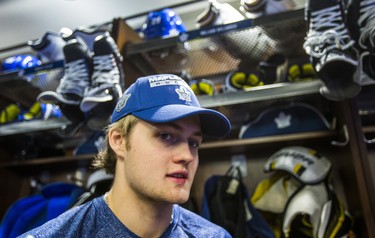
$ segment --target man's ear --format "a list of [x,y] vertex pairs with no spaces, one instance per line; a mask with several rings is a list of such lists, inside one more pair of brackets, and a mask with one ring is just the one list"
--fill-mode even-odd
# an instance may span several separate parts
[[123,153],[125,149],[125,139],[119,131],[115,130],[110,130],[108,135],[109,143],[110,146],[115,153],[120,156],[123,156]]

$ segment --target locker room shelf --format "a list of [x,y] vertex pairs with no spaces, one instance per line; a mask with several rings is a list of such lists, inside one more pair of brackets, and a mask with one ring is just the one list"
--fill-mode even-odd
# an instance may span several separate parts
[[336,135],[336,133],[332,131],[317,131],[315,132],[309,132],[299,133],[284,135],[278,135],[262,137],[252,138],[247,139],[229,140],[213,142],[203,143],[200,148],[201,150],[210,149],[223,148],[236,147],[240,147],[250,145],[254,145],[266,143],[279,142],[290,141],[304,139],[311,139],[328,137],[332,137]]
[[24,133],[29,133],[42,131],[49,130],[63,129],[71,123],[69,120],[62,118],[52,118],[54,119],[49,119],[45,120],[41,119],[32,120],[28,121],[16,122],[3,125],[0,126],[0,137],[3,136],[14,135]]
[[236,22],[222,25],[207,27],[203,29],[196,29],[188,31],[180,35],[161,39],[155,39],[142,42],[141,43],[131,44],[127,47],[127,55],[130,56],[138,54],[147,51],[162,49],[174,46],[179,43],[208,37],[212,37],[217,35],[229,33],[250,28],[262,25],[276,23],[274,22],[281,21],[297,19],[303,19],[304,15],[304,9],[297,9],[295,10],[287,11],[265,16],[252,19],[245,19],[241,21]]
[[214,96],[203,96],[197,97],[202,107],[212,108],[215,107],[231,105],[243,103],[254,102],[266,100],[279,99],[288,97],[299,96],[314,94],[319,93],[319,88],[324,84],[319,80],[313,80],[309,81],[293,83],[279,83],[251,88],[245,91],[233,93],[213,95]]
[[[286,143],[291,141],[308,140],[315,140],[319,141],[326,140],[333,140],[337,135],[337,133],[333,131],[318,131],[314,132],[310,132],[282,135],[262,137],[250,139],[239,139],[227,140],[203,143],[200,148],[200,154],[204,156],[208,153],[218,153],[222,155],[235,152],[243,152],[253,146],[257,146],[266,145],[270,143]],[[51,157],[8,162],[0,163],[0,167],[3,167],[18,170],[30,169],[31,166],[39,169],[50,166],[56,165],[87,164],[90,162],[94,156],[93,154],[86,154],[88,155],[67,156]]]
[[[306,23],[304,19],[304,9],[296,9],[263,16],[253,19],[245,19],[237,22],[200,29],[193,29],[176,36],[133,43],[129,43],[124,51],[126,60],[135,68],[145,75],[149,74],[168,73],[180,74],[184,72],[188,73],[193,79],[208,77],[215,75],[224,74],[237,69],[242,62],[247,62],[250,67],[262,60],[265,60],[272,55],[278,53],[282,54],[289,58],[302,58],[306,62],[306,54],[301,47],[290,47],[290,44],[301,45],[304,39],[306,30]],[[294,29],[299,29],[298,34]]]
[[5,162],[0,164],[0,168],[4,168],[9,169],[26,177],[28,174],[32,174],[38,171],[59,171],[68,168],[89,167],[91,162],[94,157],[94,154],[85,154],[87,155],[67,156],[63,156],[42,158],[25,160],[21,160],[9,162]]
[[218,141],[203,143],[200,148],[200,153],[201,157],[212,157],[212,155],[217,155],[218,157],[235,154],[248,152],[249,151],[254,151],[254,149],[258,149],[265,148],[271,144],[276,145],[284,146],[287,144],[292,143],[295,145],[299,142],[303,141],[305,143],[308,141],[320,141],[318,142],[327,141],[328,144],[332,141],[336,141],[337,137],[337,132],[333,131],[314,131],[312,132],[307,132],[291,134],[283,135],[277,135],[261,137],[245,139],[237,139]]

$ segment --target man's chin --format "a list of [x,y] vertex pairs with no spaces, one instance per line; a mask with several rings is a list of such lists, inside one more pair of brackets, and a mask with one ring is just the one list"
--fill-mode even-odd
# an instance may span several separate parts
[[190,194],[191,193],[185,192],[184,193],[180,193],[175,195],[174,197],[173,195],[173,200],[172,198],[174,204],[182,204],[187,202],[189,198]]

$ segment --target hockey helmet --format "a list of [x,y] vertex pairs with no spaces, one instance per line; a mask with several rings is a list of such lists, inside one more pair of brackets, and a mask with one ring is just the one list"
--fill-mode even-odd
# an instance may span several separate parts
[[21,55],[17,55],[9,57],[4,60],[2,64],[2,71],[9,71],[23,69],[35,66],[41,65],[41,61],[36,57],[30,54],[19,54]]
[[164,37],[176,36],[187,31],[179,15],[169,8],[166,8],[159,11],[153,11],[148,14],[146,22],[143,25],[140,30],[143,34],[144,39],[166,38]]
[[300,146],[293,146],[289,147],[286,147],[278,151],[271,156],[266,163],[264,167],[264,172],[277,171],[286,171],[292,175],[300,181],[305,184],[316,184],[322,182],[329,174],[331,170],[331,162],[327,158],[320,154],[315,150],[308,148]]
[[342,203],[337,197],[332,188],[326,181],[315,185],[307,185],[297,192],[289,201],[286,209],[284,215],[282,227],[284,237],[347,237],[348,234],[352,226],[352,219]]

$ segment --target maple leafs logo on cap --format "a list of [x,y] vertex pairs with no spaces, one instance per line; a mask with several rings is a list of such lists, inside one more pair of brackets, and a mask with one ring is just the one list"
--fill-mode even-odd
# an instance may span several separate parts
[[191,94],[189,90],[182,86],[179,87],[179,88],[175,90],[178,95],[179,95],[179,99],[182,100],[186,101],[187,102],[191,102]]
[[122,98],[120,98],[119,102],[118,102],[115,110],[118,112],[119,112],[125,107],[127,102],[131,95],[130,93],[128,94],[124,94]]

